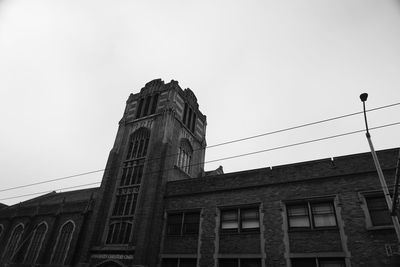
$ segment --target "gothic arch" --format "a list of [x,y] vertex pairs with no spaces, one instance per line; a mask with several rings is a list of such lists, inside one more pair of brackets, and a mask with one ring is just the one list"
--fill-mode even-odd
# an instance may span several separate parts
[[36,261],[41,249],[46,235],[48,230],[48,226],[47,222],[43,221],[38,224],[34,231],[27,250],[24,259],[24,263],[29,263],[34,264]]
[[24,232],[24,228],[25,228],[23,223],[18,223],[13,229],[8,241],[7,244],[4,254],[4,257],[3,255],[5,262],[6,262],[10,260],[14,257],[16,250],[19,244],[21,239]]
[[[50,262],[53,264],[64,264],[65,261],[67,257],[75,228],[75,224],[73,220],[68,220],[60,227],[55,246],[53,250]],[[61,243],[64,242],[64,244]]]

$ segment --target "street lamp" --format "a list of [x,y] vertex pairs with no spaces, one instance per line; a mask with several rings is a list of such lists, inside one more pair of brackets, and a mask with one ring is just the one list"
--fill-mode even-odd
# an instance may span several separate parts
[[363,104],[363,110],[366,129],[366,137],[369,144],[376,169],[377,170],[380,181],[387,205],[388,209],[390,213],[395,230],[397,235],[398,242],[400,245],[400,226],[398,218],[394,212],[392,211],[393,207],[392,199],[391,199],[389,191],[387,186],[386,181],[384,176],[377,156],[372,142],[370,133],[369,132],[367,118],[366,113],[365,102],[367,101],[368,95],[367,93],[363,93],[359,96]]

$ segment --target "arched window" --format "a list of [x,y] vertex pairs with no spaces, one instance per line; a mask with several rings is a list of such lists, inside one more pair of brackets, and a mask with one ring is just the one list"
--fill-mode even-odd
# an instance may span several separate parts
[[47,223],[43,222],[41,222],[34,231],[30,242],[29,246],[25,255],[24,263],[29,264],[33,264],[35,263],[40,251],[43,242],[48,229]]
[[193,151],[192,147],[190,143],[187,139],[182,139],[180,143],[177,160],[177,166],[182,170],[188,174],[190,173],[191,162]]
[[131,233],[132,228],[132,224],[133,223],[124,221],[122,222],[114,222],[110,224],[107,238],[106,243],[109,244],[128,244]]
[[16,253],[19,246],[20,242],[24,229],[24,228],[23,224],[18,224],[13,230],[5,250],[4,259],[5,262],[11,260],[15,253]]
[[70,244],[75,227],[74,223],[72,221],[68,221],[61,227],[53,253],[51,260],[52,265],[53,264],[58,264],[63,265],[65,261],[70,245]]
[[127,155],[126,160],[133,159],[141,158],[146,156],[147,149],[149,141],[150,135],[150,130],[142,127],[135,131],[131,136],[129,142],[128,151]]

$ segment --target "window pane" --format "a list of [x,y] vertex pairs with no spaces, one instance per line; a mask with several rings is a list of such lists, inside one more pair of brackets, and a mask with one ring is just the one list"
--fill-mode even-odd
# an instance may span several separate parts
[[252,208],[254,209],[243,209],[241,210],[242,226],[241,224],[242,229],[255,229],[259,228],[259,213],[258,209]]
[[313,203],[312,206],[312,211],[314,222],[314,226],[317,227],[323,227],[336,226],[336,222],[333,204],[331,203]]
[[178,214],[172,214],[168,215],[167,226],[167,233],[170,235],[179,235],[181,234],[182,220],[182,213]]
[[236,259],[219,259],[219,263],[218,267],[236,267],[240,266],[238,264],[238,260]]
[[315,215],[314,217],[314,221],[315,227],[323,227],[336,226],[336,220],[334,215],[332,214],[328,214],[324,215]]
[[291,260],[292,264],[292,267],[316,267],[316,260],[314,259],[293,259]]
[[185,213],[184,220],[183,234],[197,234],[199,230],[199,226],[200,214],[198,213]]
[[334,209],[332,204],[330,203],[319,203],[315,204],[312,204],[312,210],[314,215],[319,214],[332,214],[334,213]]
[[310,223],[308,213],[308,206],[306,205],[298,205],[294,206],[287,206],[288,212],[289,227],[293,227],[291,228],[298,227],[310,227]]
[[307,205],[303,205],[299,206],[289,206],[288,208],[288,212],[289,216],[308,216],[308,210]]
[[221,227],[223,229],[237,229],[238,227],[238,223],[236,222],[222,222]]
[[261,267],[261,259],[241,259],[240,262],[240,267]]
[[162,262],[162,267],[178,267],[178,259],[163,259]]
[[331,260],[327,259],[329,260],[320,259],[319,262],[319,266],[322,267],[345,267],[345,265],[344,260],[340,259],[335,259]]
[[374,211],[370,211],[371,220],[373,225],[375,226],[390,225],[392,224],[392,220],[390,216],[390,214],[388,210],[376,210]]
[[258,221],[259,215],[258,209],[245,209],[243,210],[242,208],[241,213],[242,220],[251,219],[257,219]]
[[392,220],[389,213],[386,202],[384,198],[385,197],[369,197],[371,198],[367,198],[367,204],[369,211],[372,223],[375,226],[390,225],[392,224]]
[[223,221],[230,220],[236,220],[237,222],[238,216],[236,208],[235,210],[231,210],[223,211],[222,210],[221,217]]
[[238,229],[238,214],[237,209],[233,210],[229,210],[221,211],[221,228],[224,229]]
[[180,265],[178,266],[183,267],[196,267],[197,263],[197,259],[180,259]]

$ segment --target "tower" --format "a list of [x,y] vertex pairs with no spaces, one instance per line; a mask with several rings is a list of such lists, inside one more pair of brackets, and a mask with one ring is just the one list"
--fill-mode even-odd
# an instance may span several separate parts
[[126,107],[122,118],[119,123],[119,127],[113,147],[110,152],[93,215],[91,226],[88,230],[88,239],[82,247],[86,252],[83,261],[89,261],[91,266],[116,266],[133,265],[156,266],[162,233],[163,221],[163,197],[167,181],[194,179],[203,175],[203,166],[206,145],[205,138],[206,117],[200,112],[196,97],[190,89],[182,90],[175,80],[165,84],[160,78],[146,84],[139,93],[130,95],[126,103]]

